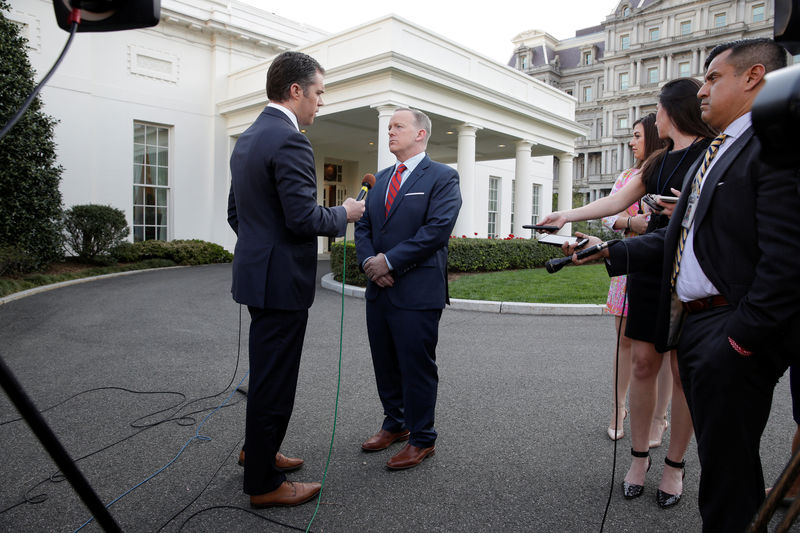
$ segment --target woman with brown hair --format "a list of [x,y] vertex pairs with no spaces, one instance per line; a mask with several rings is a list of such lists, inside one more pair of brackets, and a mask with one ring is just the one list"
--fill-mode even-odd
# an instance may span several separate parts
[[[612,390],[612,416],[607,431],[608,437],[614,441],[624,437],[623,422],[627,414],[625,407],[631,377],[631,339],[623,334],[619,338],[618,349],[619,356],[613,357]],[[630,180],[639,174],[642,166],[649,155],[664,147],[665,143],[659,137],[655,123],[656,117],[653,112],[636,120],[633,124],[632,138],[629,142],[635,162],[634,166],[621,172],[614,184],[610,194],[613,195],[623,188]],[[650,447],[660,446],[663,434],[667,426],[666,416],[672,393],[671,369],[667,359],[659,371],[655,415],[650,434]],[[625,238],[636,236],[645,232],[649,221],[649,208],[637,200],[620,214],[602,218],[602,223],[610,229],[624,232]],[[615,317],[615,331],[624,333],[628,309],[626,294],[627,276],[622,275],[611,279],[607,301],[608,312]]]

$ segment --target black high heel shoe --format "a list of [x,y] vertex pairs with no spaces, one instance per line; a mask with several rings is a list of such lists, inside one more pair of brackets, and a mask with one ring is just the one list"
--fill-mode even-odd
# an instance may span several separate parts
[[[669,508],[679,503],[682,493],[673,495],[658,489],[656,493],[656,500],[658,505],[663,509]],[[685,478],[685,460],[678,463],[671,460],[665,457],[665,464],[673,468],[680,469],[682,472],[682,479]]]
[[[623,495],[625,499],[633,499],[642,495],[644,489],[644,485],[633,484],[623,480]],[[631,447],[631,455],[634,457],[641,458],[648,457],[648,463],[647,470],[648,472],[651,466],[651,461],[648,450],[644,452],[636,451]]]

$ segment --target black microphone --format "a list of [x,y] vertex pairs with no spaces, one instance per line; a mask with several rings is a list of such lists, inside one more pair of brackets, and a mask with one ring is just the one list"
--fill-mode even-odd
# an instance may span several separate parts
[[[548,273],[555,273],[572,262],[572,255],[560,258],[552,259],[546,262],[545,267]],[[606,248],[613,243],[619,242],[619,239],[614,239],[607,241],[577,252],[577,259],[583,259],[592,255]]]
[[370,189],[375,185],[376,179],[373,174],[367,173],[369,174],[365,174],[361,184],[362,186],[360,191],[355,201],[361,201],[367,194]]

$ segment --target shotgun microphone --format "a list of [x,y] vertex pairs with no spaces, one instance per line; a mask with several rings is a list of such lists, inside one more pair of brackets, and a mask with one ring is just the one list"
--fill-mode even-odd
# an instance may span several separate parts
[[[572,255],[550,260],[546,262],[545,266],[548,273],[555,273],[572,262]],[[617,239],[614,239],[607,241],[577,252],[577,258],[580,260],[597,253],[606,248],[611,244],[620,241]]]
[[375,185],[376,179],[373,174],[367,173],[369,174],[365,174],[361,184],[361,189],[355,201],[360,201],[364,199],[370,189]]

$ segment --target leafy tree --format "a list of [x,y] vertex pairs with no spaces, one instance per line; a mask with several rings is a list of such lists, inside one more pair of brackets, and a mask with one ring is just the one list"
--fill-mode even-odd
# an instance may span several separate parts
[[[42,112],[42,101],[37,97],[24,115],[0,142],[0,249],[14,249],[30,257],[32,268],[37,268],[62,257],[62,236],[60,226],[62,200],[59,186],[62,169],[57,163],[53,135],[56,120]],[[0,0],[0,126],[5,125],[20,107],[35,86],[33,70],[26,54],[27,40],[21,36],[19,27],[5,16],[10,7],[6,0]]]

